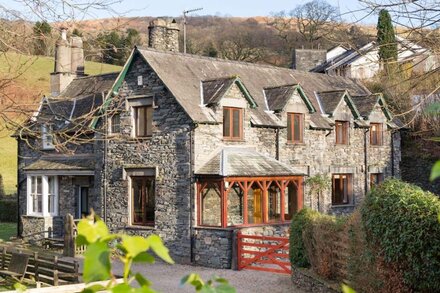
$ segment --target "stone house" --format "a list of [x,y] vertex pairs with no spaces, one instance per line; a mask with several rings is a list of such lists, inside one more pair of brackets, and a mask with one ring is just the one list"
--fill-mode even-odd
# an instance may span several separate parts
[[[221,268],[230,268],[232,260],[232,235],[234,230],[241,229],[243,233],[287,236],[289,223],[293,214],[305,206],[328,213],[341,214],[350,212],[359,204],[370,187],[391,176],[399,176],[400,148],[400,133],[381,95],[371,93],[360,83],[350,79],[269,66],[210,58],[178,53],[178,33],[175,22],[160,20],[151,23],[149,45],[161,44],[161,50],[150,48],[134,48],[120,73],[83,77],[74,67],[64,66],[65,72],[58,69],[52,74],[73,77],[69,83],[53,85],[52,96],[43,100],[39,110],[29,122],[27,129],[36,129],[36,133],[18,132],[19,168],[18,191],[23,236],[39,231],[51,231],[56,235],[61,234],[63,217],[67,212],[79,217],[93,208],[112,230],[139,235],[157,234],[162,237],[177,261]],[[318,174],[324,175],[330,186],[319,198],[310,191],[307,179]],[[56,46],[71,42],[64,37]]]

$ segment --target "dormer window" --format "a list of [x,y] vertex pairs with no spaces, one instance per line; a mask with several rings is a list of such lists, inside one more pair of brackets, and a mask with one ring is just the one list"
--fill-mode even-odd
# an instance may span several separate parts
[[298,113],[288,113],[287,116],[287,141],[291,143],[303,143],[304,125],[304,114]]
[[348,144],[349,136],[349,122],[347,121],[336,121],[335,124],[335,128],[336,144]]
[[370,126],[370,145],[374,145],[378,146],[382,145],[382,124],[380,123],[371,123]]
[[43,149],[47,150],[54,149],[52,127],[48,125],[42,125],[41,129],[42,147]]
[[149,106],[146,106],[134,107],[135,127],[135,136],[138,137],[148,137],[152,135],[152,124],[153,112],[153,108],[150,104]]
[[239,108],[225,107],[223,109],[223,136],[225,139],[238,140],[242,139],[243,133],[243,129],[242,116],[243,109]]

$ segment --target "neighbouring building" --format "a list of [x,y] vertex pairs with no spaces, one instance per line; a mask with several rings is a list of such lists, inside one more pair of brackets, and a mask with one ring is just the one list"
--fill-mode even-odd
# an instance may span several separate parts
[[[67,213],[80,217],[92,208],[103,218],[111,230],[140,235],[157,234],[161,236],[177,261],[221,268],[231,268],[233,231],[239,229],[248,234],[287,235],[291,216],[305,206],[332,214],[350,213],[362,200],[370,187],[391,176],[399,177],[400,149],[399,130],[381,95],[369,92],[360,82],[345,78],[257,64],[238,62],[178,53],[176,22],[160,20],[150,24],[150,33],[156,40],[149,45],[160,44],[160,50],[152,48],[134,48],[121,72],[94,76],[77,76],[57,94],[43,99],[39,110],[29,121],[24,129],[17,131],[19,176],[18,181],[22,235],[30,235],[40,231],[51,231],[55,235],[62,234],[63,216]],[[311,192],[306,179],[319,174],[325,176],[330,187],[319,197]],[[70,46],[74,41],[63,38],[63,44]],[[68,74],[75,75],[74,68],[67,66]],[[55,69],[53,75],[64,74]]]
[[[312,72],[323,73],[334,76],[341,76],[349,78],[362,79],[372,79],[381,69],[379,60],[377,43],[373,41],[359,48],[347,48],[343,46],[336,46],[328,51],[322,50],[312,50],[316,60],[322,59],[322,53],[325,57],[324,60],[314,65],[316,66],[311,66],[310,59],[306,59],[305,64],[297,64],[296,68],[306,67],[304,69]],[[402,69],[413,72],[423,73],[433,70],[439,66],[440,59],[428,49],[399,36],[396,36],[396,40],[398,49],[398,62]],[[300,62],[302,59],[296,58],[293,63]]]

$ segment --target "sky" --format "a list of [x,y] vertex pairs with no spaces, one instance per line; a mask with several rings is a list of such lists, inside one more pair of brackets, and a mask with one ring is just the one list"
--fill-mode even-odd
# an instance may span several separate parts
[[[195,12],[191,15],[208,15],[249,17],[256,16],[267,16],[274,12],[278,12],[283,10],[290,11],[296,6],[311,1],[309,0],[193,0],[189,1],[179,0],[116,0],[112,7],[116,14],[105,10],[97,10],[89,11],[89,14],[85,16],[78,15],[78,19],[105,18],[114,16],[118,14],[125,16],[182,16],[182,11],[197,8],[203,8],[203,10]],[[366,14],[358,0],[327,0],[327,2],[334,6],[339,7],[342,15],[342,19],[348,22],[353,22],[359,20],[365,24],[375,24],[377,19],[376,15],[362,19]],[[23,2],[29,2],[33,0],[1,0],[0,6],[2,5],[7,8],[16,10],[25,15],[25,18],[36,18],[30,10]],[[71,2],[79,1],[86,2],[87,0],[70,0]],[[61,0],[51,0],[49,1],[56,2]],[[99,1],[97,0],[89,0],[87,1]],[[40,18],[44,17],[44,12],[43,14]]]

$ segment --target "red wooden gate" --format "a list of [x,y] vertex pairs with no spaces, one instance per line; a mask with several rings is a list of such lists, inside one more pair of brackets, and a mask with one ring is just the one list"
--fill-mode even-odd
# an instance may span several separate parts
[[237,243],[238,247],[237,251],[238,257],[238,270],[247,269],[288,274],[291,274],[291,266],[289,258],[289,239],[286,237],[274,237],[250,235],[245,235],[238,231],[237,236]]

